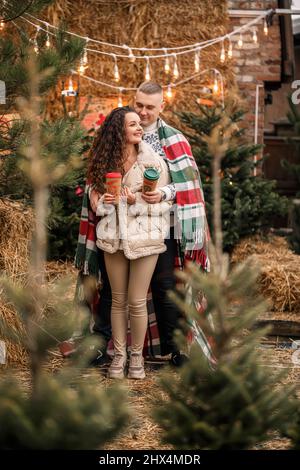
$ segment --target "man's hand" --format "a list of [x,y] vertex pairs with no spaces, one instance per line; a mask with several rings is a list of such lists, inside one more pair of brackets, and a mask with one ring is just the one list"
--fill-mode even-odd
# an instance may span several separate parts
[[96,213],[98,202],[101,196],[101,194],[97,192],[97,191],[93,189],[91,192],[90,197],[90,203],[92,210],[92,211]]
[[161,191],[157,189],[158,190],[147,192],[146,193],[141,195],[141,196],[145,201],[146,202],[150,204],[153,204],[161,202],[162,197],[162,193]]

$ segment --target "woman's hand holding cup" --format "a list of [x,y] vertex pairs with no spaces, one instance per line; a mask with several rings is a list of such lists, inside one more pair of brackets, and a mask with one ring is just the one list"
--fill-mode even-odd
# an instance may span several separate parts
[[103,202],[106,204],[115,204],[116,202],[116,196],[112,194],[108,193],[104,193],[103,198]]

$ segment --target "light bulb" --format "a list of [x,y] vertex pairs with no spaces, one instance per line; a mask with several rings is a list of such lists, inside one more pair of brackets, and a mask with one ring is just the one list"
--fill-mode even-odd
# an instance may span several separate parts
[[170,68],[169,57],[166,57],[165,59],[164,70],[166,74],[169,74],[170,70]]
[[39,49],[38,44],[35,38],[34,43],[34,50],[37,55],[39,53]]
[[199,50],[195,52],[194,64],[195,68],[195,72],[198,73],[200,69],[200,52]]
[[241,33],[238,41],[238,47],[241,48],[243,47],[243,37]]
[[177,58],[175,53],[174,55],[174,65],[173,72],[173,76],[176,80],[179,76],[179,72],[177,62]]
[[231,40],[229,41],[228,52],[228,57],[230,60],[233,56],[233,48]]
[[216,76],[215,76],[213,88],[213,91],[216,95],[219,91],[219,86],[218,81]]
[[37,40],[37,37],[40,30],[40,28],[38,25],[37,29],[34,40],[33,39],[34,49],[35,53],[38,54],[39,52],[39,48]]
[[88,62],[88,58],[87,51],[88,50],[84,49],[84,53],[82,59],[83,65],[87,67]]
[[81,61],[79,66],[78,69],[79,74],[82,75],[84,74],[86,67],[84,65],[82,61]]
[[222,41],[222,46],[220,55],[220,59],[221,63],[224,63],[226,59],[225,49],[224,45],[224,41]]
[[254,29],[253,32],[253,41],[256,45],[258,41],[258,39],[256,29]]
[[151,80],[150,69],[149,59],[147,59],[146,67],[145,72],[145,80],[147,81]]
[[173,97],[172,88],[170,84],[169,84],[167,88],[166,95],[167,98],[170,99]]
[[268,27],[266,19],[264,19],[264,26],[263,28],[265,36],[268,36]]
[[128,51],[129,55],[128,58],[129,56],[129,61],[132,63],[134,63],[136,59],[131,49],[131,48],[128,47]]
[[46,23],[46,40],[45,44],[46,48],[50,48],[51,45],[50,41],[49,32],[48,27],[49,29],[49,25],[50,24]]
[[2,20],[0,20],[0,31],[2,31],[3,30],[5,26],[5,22]]
[[120,78],[119,70],[118,67],[117,62],[115,62],[114,67],[114,80],[117,82],[119,82]]

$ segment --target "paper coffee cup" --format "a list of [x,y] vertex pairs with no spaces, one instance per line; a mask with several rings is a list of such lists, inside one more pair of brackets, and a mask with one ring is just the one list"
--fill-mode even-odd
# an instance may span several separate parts
[[121,173],[117,172],[110,172],[112,173],[108,173],[105,175],[106,181],[106,192],[115,196],[117,200],[119,199],[121,191],[122,176]]
[[143,188],[142,192],[144,193],[148,192],[153,191],[156,189],[157,183],[160,175],[158,171],[154,168],[148,168],[144,173]]

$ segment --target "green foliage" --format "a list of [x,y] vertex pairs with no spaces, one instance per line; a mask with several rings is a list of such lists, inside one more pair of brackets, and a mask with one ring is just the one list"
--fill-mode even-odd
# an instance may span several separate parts
[[[38,70],[42,76],[39,85],[40,101],[41,137],[44,144],[42,149],[43,163],[50,172],[64,173],[63,178],[54,182],[50,188],[50,198],[48,223],[49,231],[49,245],[48,258],[53,259],[73,259],[75,253],[81,205],[81,198],[76,193],[76,188],[84,186],[85,174],[85,161],[83,156],[89,147],[89,136],[80,124],[80,120],[73,117],[66,116],[55,121],[50,121],[44,118],[44,99],[51,88],[56,85],[59,78],[69,73],[82,53],[85,42],[75,37],[71,37],[60,30],[51,40],[52,47],[48,49],[43,47],[46,37],[42,32],[38,36],[40,51],[36,57]],[[32,186],[26,174],[26,160],[22,154],[22,147],[27,146],[28,123],[13,113],[8,124],[5,119],[0,120],[0,148],[6,152],[1,155],[0,168],[0,196],[21,200],[30,205],[32,204]],[[0,54],[2,58],[0,66],[0,80],[5,80],[7,102],[5,108],[5,113],[16,111],[16,98],[20,96],[27,99],[29,92],[29,77],[27,65],[31,43],[29,37],[25,34],[0,37]]]
[[98,448],[111,439],[124,427],[128,418],[128,411],[125,405],[126,393],[120,386],[113,386],[106,390],[100,387],[98,379],[90,377],[88,382],[80,380],[75,387],[70,387],[69,377],[62,372],[54,377],[48,374],[41,375],[36,391],[36,397],[32,399],[25,395],[22,387],[15,379],[8,377],[0,383],[0,449],[37,449],[42,450],[49,449],[53,450],[58,449],[70,450]]
[[[280,388],[278,385],[283,378],[283,374],[274,374],[261,364],[261,352],[258,347],[258,341],[266,331],[251,330],[258,314],[265,309],[265,304],[256,292],[256,279],[259,271],[249,261],[238,265],[229,272],[228,259],[224,254],[220,268],[210,249],[213,272],[207,275],[194,266],[190,266],[188,272],[180,274],[180,278],[187,283],[187,291],[192,290],[193,303],[191,306],[187,298],[182,299],[182,293],[172,295],[172,299],[180,306],[190,320],[197,321],[207,336],[211,337],[216,363],[213,368],[203,356],[203,352],[197,343],[192,344],[190,360],[175,376],[169,372],[162,372],[160,381],[164,396],[155,398],[154,417],[164,431],[163,440],[171,444],[177,449],[241,450],[249,448],[268,439],[270,431],[282,431],[285,423],[289,422],[293,405],[290,397],[294,391],[289,387]],[[199,298],[199,292],[206,297],[208,305],[204,315],[200,317],[195,305]]]
[[[269,227],[274,216],[286,214],[287,208],[287,199],[279,196],[275,191],[275,182],[265,180],[259,176],[253,176],[253,169],[262,162],[255,164],[253,157],[261,151],[261,146],[247,143],[244,135],[245,131],[237,126],[244,116],[243,111],[237,110],[229,115],[234,129],[230,144],[221,163],[222,219],[224,250],[230,252],[241,238],[258,232],[258,231]],[[210,109],[199,105],[199,114],[187,112],[178,113],[182,123],[193,131],[190,135],[186,133],[192,146],[193,154],[200,170],[204,192],[209,226],[212,227],[212,207],[213,201],[212,178],[212,169],[211,165],[213,157],[209,152],[205,137],[209,135],[214,127],[219,123],[226,112],[227,108],[220,112],[220,107],[216,106]]]
[[49,349],[56,347],[58,342],[70,337],[78,325],[87,321],[90,316],[84,312],[74,311],[73,301],[65,294],[70,290],[71,279],[61,279],[59,283],[40,288],[39,297],[41,314],[38,318],[35,311],[36,301],[35,293],[14,284],[6,278],[0,278],[0,286],[8,300],[15,306],[17,314],[24,327],[24,333],[13,333],[4,318],[0,318],[0,328],[4,339],[23,345],[31,355],[31,362],[34,369],[32,388],[29,395],[24,393],[23,386],[14,378],[7,376],[0,381],[0,449],[92,449],[97,448],[117,434],[125,426],[129,416],[127,405],[127,393],[119,385],[103,389],[98,378],[89,377],[88,382],[80,377],[81,368],[86,366],[92,346],[96,346],[95,339],[87,338],[81,348],[82,354],[53,376],[40,369],[47,358]]
[[88,316],[73,304],[72,280],[60,279],[57,284],[45,281],[45,266],[47,243],[47,210],[49,187],[59,192],[69,187],[80,174],[81,162],[80,154],[85,144],[79,123],[72,119],[58,120],[54,122],[43,120],[39,108],[46,76],[34,54],[30,52],[24,64],[28,79],[28,95],[23,94],[18,101],[20,120],[24,126],[18,144],[10,148],[11,154],[5,159],[14,157],[16,176],[20,167],[32,192],[35,219],[30,254],[30,263],[24,286],[14,283],[6,277],[0,278],[0,292],[15,309],[21,333],[13,332],[5,315],[0,318],[0,328],[3,339],[23,345],[28,353],[31,383],[29,393],[25,395],[21,386],[7,375],[0,383],[0,447],[6,449],[85,449],[96,448],[115,435],[126,423],[129,414],[126,403],[126,395],[123,389],[117,386],[102,390],[95,379],[84,380],[78,375],[89,359],[84,350],[92,354],[95,340],[87,338],[75,361],[54,375],[44,372],[49,349],[56,347],[60,341],[70,337],[75,330],[81,329],[82,315]]

